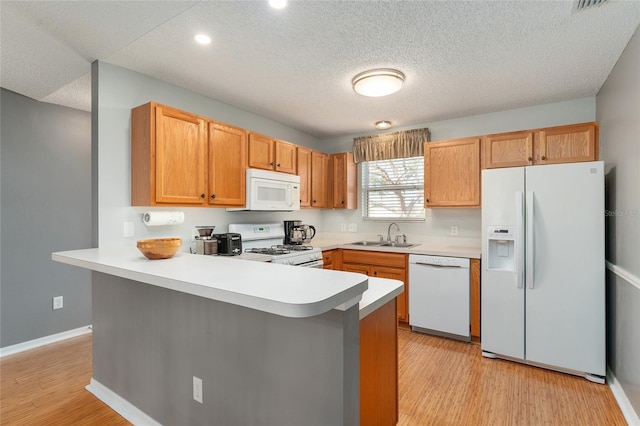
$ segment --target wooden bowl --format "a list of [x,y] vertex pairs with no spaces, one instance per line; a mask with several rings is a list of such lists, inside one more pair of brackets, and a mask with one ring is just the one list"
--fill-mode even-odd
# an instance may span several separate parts
[[154,239],[137,240],[137,247],[143,255],[149,259],[165,259],[173,257],[182,244],[181,238],[158,238]]

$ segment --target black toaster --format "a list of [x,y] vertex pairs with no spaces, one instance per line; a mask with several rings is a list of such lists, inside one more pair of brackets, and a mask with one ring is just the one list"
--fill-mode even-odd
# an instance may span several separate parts
[[241,235],[237,233],[225,233],[223,234],[213,234],[213,237],[216,238],[218,242],[217,247],[217,254],[229,256],[238,255],[242,254],[242,246]]

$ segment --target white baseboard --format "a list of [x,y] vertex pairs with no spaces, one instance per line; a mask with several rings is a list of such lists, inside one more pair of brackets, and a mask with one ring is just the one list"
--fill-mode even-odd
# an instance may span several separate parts
[[91,325],[87,325],[76,329],[66,331],[52,335],[9,346],[0,349],[0,358],[18,353],[53,343],[92,332]]
[[607,380],[614,396],[627,422],[631,426],[640,426],[640,417],[635,411],[624,390],[611,370],[607,367]]
[[137,426],[160,426],[162,425],[123,398],[96,380],[92,378],[89,385],[86,386],[86,389],[111,408],[127,420]]

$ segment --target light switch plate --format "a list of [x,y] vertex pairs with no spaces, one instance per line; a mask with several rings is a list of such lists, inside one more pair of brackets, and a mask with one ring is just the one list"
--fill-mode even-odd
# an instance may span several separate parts
[[351,223],[348,228],[349,232],[357,232],[357,224],[353,223]]
[[132,222],[127,221],[123,222],[123,235],[125,238],[129,238],[134,236],[134,223]]

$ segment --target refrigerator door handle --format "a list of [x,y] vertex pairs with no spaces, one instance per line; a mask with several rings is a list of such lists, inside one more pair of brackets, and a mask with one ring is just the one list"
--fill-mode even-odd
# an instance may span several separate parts
[[527,286],[530,290],[534,288],[534,260],[535,262],[534,248],[534,193],[530,191],[527,191],[526,196],[526,229],[527,227],[526,236],[526,278]]
[[524,275],[525,267],[524,269],[525,258],[524,225],[525,221],[524,202],[524,193],[519,191],[516,194],[516,267],[516,288],[523,288]]

